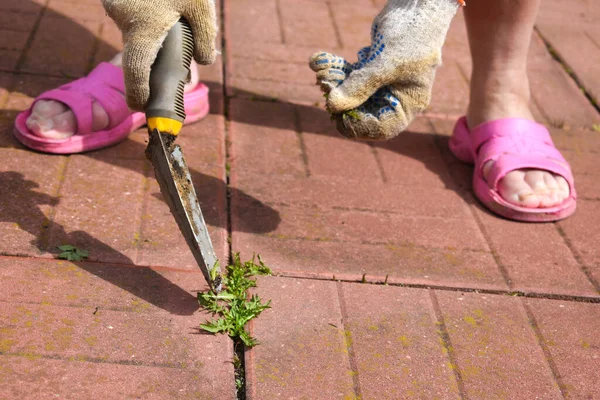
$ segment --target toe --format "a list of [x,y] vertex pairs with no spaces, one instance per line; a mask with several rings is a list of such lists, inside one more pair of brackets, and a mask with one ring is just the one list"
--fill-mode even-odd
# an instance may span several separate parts
[[54,128],[53,118],[58,115],[68,110],[68,108],[61,102],[49,100],[41,100],[34,103],[29,116],[26,121],[26,125],[33,134],[38,136],[52,138],[53,134],[47,135],[47,132],[52,131]]
[[72,111],[69,110],[52,118],[52,129],[45,132],[44,136],[48,138],[57,139],[65,139],[73,136],[77,129],[77,123],[74,115]]
[[500,196],[510,203],[520,206],[534,208],[540,206],[540,199],[532,187],[526,180],[526,175],[525,171],[519,170],[508,172],[508,174],[498,183],[498,188]]
[[560,176],[555,176],[555,179],[557,183],[558,187],[558,192],[563,202],[566,199],[570,196],[570,187],[568,183],[564,177]]
[[66,105],[60,102],[51,100],[40,100],[35,102],[32,108],[31,113],[31,117],[44,118],[50,118],[64,112],[68,109]]

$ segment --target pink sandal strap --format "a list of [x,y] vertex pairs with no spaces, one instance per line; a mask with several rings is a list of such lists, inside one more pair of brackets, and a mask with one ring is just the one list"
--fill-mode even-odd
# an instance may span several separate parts
[[508,118],[488,122],[478,126],[471,132],[473,150],[477,155],[477,168],[481,169],[487,161],[493,160],[494,164],[487,178],[488,186],[495,190],[500,180],[510,172],[519,169],[539,169],[548,171],[564,177],[574,191],[573,176],[567,162],[559,151],[555,148],[549,132],[544,126],[531,120],[514,118]]
[[63,103],[71,109],[77,122],[77,130],[79,135],[86,135],[92,133],[92,107],[93,101],[97,101],[109,116],[109,127],[113,126],[127,117],[130,113],[123,95],[125,91],[121,69],[109,63],[101,63],[87,76],[40,95],[36,100],[55,100]]

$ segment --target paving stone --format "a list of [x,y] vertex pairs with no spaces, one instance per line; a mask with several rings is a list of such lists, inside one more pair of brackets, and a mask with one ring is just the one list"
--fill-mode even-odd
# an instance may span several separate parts
[[557,148],[564,150],[569,150],[578,155],[582,153],[590,152],[599,153],[600,151],[600,134],[594,130],[582,129],[571,129],[567,130],[554,128],[550,128],[553,141]]
[[555,364],[568,398],[594,398],[600,391],[600,385],[596,375],[597,367],[600,362],[600,341],[597,334],[599,328],[600,310],[598,304],[580,303],[559,300],[527,299],[526,303],[533,313],[544,342]]
[[0,46],[3,50],[16,51],[20,51],[24,50],[29,35],[29,31],[19,31],[0,29]]
[[278,18],[277,4],[277,0],[235,0],[224,2],[225,10],[225,35],[230,42],[253,42],[282,43],[282,36],[280,22]]
[[411,188],[419,186],[433,188],[446,188],[455,189],[456,185],[451,177],[451,172],[436,144],[437,138],[431,131],[422,133],[418,130],[407,130],[391,141],[376,145],[377,154],[382,166],[387,182],[404,185]]
[[439,285],[447,287],[465,287],[482,289],[503,290],[508,289],[500,272],[491,254],[486,252],[441,249],[413,246],[352,244],[332,242],[319,242],[303,240],[287,240],[245,233],[234,232],[232,242],[233,252],[241,252],[247,259],[255,253],[260,254],[268,265],[278,273],[285,275],[325,279],[338,279],[379,283],[424,285]]
[[21,51],[9,50],[0,49],[0,69],[6,70],[8,71],[12,71],[16,70],[17,66],[21,53]]
[[284,43],[320,46],[329,49],[342,46],[341,45],[337,31],[332,18],[330,6],[327,4],[317,3],[304,0],[298,0],[291,2],[280,2],[278,8],[281,18],[282,39]]
[[[307,45],[302,43],[298,44],[289,44],[237,41],[227,41],[226,45],[227,52],[235,57],[249,59],[278,61],[283,62],[303,64],[309,71],[308,61],[310,56],[316,52],[315,46]],[[335,49],[335,53],[350,60],[356,59],[356,49],[352,48],[343,48],[341,49]]]
[[305,147],[309,170],[311,175],[329,177],[344,177],[350,181],[382,181],[382,177],[372,148],[364,142],[349,140],[338,134],[329,118],[328,114],[319,109],[303,107],[299,109],[300,126],[301,132],[310,132],[319,134],[303,134],[302,138]]
[[109,19],[101,3],[85,1],[75,2],[68,0],[49,0],[45,13],[46,15],[55,16],[61,16],[66,17],[75,22],[88,21],[108,21]]
[[0,307],[2,311],[1,324],[3,328],[3,355],[33,355],[38,357],[122,363],[134,362],[136,364],[184,368],[188,365],[202,366],[197,357],[203,353],[205,362],[214,357],[226,361],[228,342],[228,337],[197,334],[197,325],[206,316],[198,315],[192,320],[165,314],[129,313],[106,310],[101,310],[92,315],[92,310],[40,304],[1,303]]
[[201,170],[205,166],[217,166],[223,168],[225,165],[225,132],[224,128],[225,124],[224,117],[221,115],[209,114],[206,118],[195,123],[185,125],[182,130],[181,136],[177,138],[177,142],[183,150],[189,168]]
[[87,70],[89,61],[92,56],[93,45],[96,40],[95,35],[98,31],[100,23],[95,21],[84,21],[76,22],[66,17],[48,15],[43,17],[27,54],[22,70],[47,75],[63,76],[71,78],[83,76]]
[[310,86],[315,84],[316,79],[313,71],[309,68],[306,59],[301,63],[281,62],[249,58],[242,58],[233,56],[230,60],[227,67],[228,71],[233,77],[238,78],[251,80],[270,81],[277,83],[288,84],[293,79],[294,84],[298,84]]
[[501,264],[505,269],[514,289],[529,292],[554,293],[574,295],[597,295],[596,291],[584,274],[564,240],[553,224],[536,224],[518,223],[498,218],[477,206],[477,213],[482,223]]
[[232,217],[232,231],[248,231],[243,228],[246,224],[257,227],[257,231],[268,232],[267,236],[283,239],[299,239],[316,241],[375,244],[382,244],[444,248],[451,250],[464,249],[484,251],[489,249],[477,226],[473,220],[420,217],[405,217],[399,215],[350,210],[324,210],[276,205],[272,206],[278,213],[281,220],[275,229],[267,231],[266,227],[272,227],[272,221],[263,221],[263,217],[256,213],[253,204],[237,202],[234,206]]
[[134,313],[165,313],[182,316],[190,316],[199,309],[195,291],[208,289],[205,281],[199,270],[187,271],[179,269],[134,267],[136,266],[86,262],[69,262],[65,260],[41,259],[32,260],[15,257],[0,257],[0,283],[4,301],[31,305],[40,304],[84,309],[91,315],[95,315],[104,310],[120,311]]
[[349,209],[365,211],[374,211],[399,214],[405,216],[422,216],[456,218],[461,217],[471,218],[471,212],[465,199],[454,190],[435,188],[427,186],[410,186],[385,183],[378,181],[365,180],[359,183],[352,182],[343,177],[312,176],[308,178],[285,175],[279,176],[276,181],[266,180],[259,174],[251,174],[245,173],[243,179],[235,179],[235,187],[246,194],[252,196],[263,204],[285,204],[324,209]]
[[163,367],[153,367],[64,360],[58,360],[29,357],[0,356],[0,396],[8,398],[28,398],[32,396],[39,398],[63,397],[68,398],[94,398],[113,399],[153,397],[175,399],[202,398],[220,400],[235,398],[234,388],[232,387],[233,373],[222,366],[228,364],[226,360],[217,366],[221,369],[217,373],[206,367],[182,369]]
[[81,155],[71,156],[62,188],[60,200],[53,223],[50,229],[49,252],[62,244],[70,244],[89,251],[89,260],[97,260],[108,262],[133,263],[136,251],[136,236],[139,230],[145,167],[142,160],[107,159],[101,160]]
[[[548,40],[554,49],[578,77],[586,88],[593,93],[600,93],[600,82],[598,78],[600,71],[597,66],[600,59],[600,49],[598,45],[598,32],[595,28],[598,13],[593,4],[583,1],[567,9],[556,1],[552,1],[541,8],[536,26],[543,37]],[[573,23],[569,24],[563,23],[566,14]],[[572,43],[577,43],[576,47]]]
[[[370,35],[372,22],[378,13],[378,9],[368,2],[364,2],[356,5],[347,2],[344,6],[332,5],[331,9],[336,26],[340,27],[339,31],[341,46],[352,49],[356,53],[364,47],[370,45]],[[354,58],[347,60],[353,62],[357,59],[356,54],[354,54]]]
[[600,282],[600,250],[597,245],[600,239],[600,202],[596,201],[588,201],[579,199],[578,202],[578,208],[575,214],[571,217],[559,223],[559,226],[563,229],[570,244],[583,263],[590,271],[596,280],[596,282]]
[[253,335],[262,343],[246,353],[246,366],[247,394],[249,399],[302,398],[319,399],[354,398],[352,375],[341,316],[336,283],[267,277],[259,279],[258,293],[262,299],[272,299],[271,309],[267,310],[254,322]]
[[0,9],[4,12],[8,11],[11,12],[35,13],[39,13],[45,5],[45,0],[33,0],[25,2],[20,0],[4,0],[0,5]]
[[465,113],[467,109],[469,100],[469,89],[468,82],[463,75],[456,61],[445,55],[443,63],[436,71],[436,78],[432,90],[432,97],[431,102],[427,110],[429,112],[454,115],[461,115]]
[[547,399],[562,398],[558,386],[554,380],[551,371],[518,298],[508,296],[488,295],[468,293],[435,291],[456,362],[454,366],[461,376],[466,398],[542,398]]
[[246,171],[256,172],[267,175],[293,174],[304,175],[305,171],[299,140],[296,133],[294,110],[291,106],[284,104],[233,100],[230,105],[230,113],[232,121],[230,128],[232,143],[231,151],[232,163],[232,171],[239,175]]
[[316,85],[302,85],[286,82],[278,82],[267,80],[257,80],[235,77],[228,80],[227,89],[228,96],[256,101],[261,99],[270,102],[279,102],[284,103],[289,102],[294,103],[313,104],[322,102],[323,98],[322,94]]
[[100,32],[97,36],[98,39],[96,52],[94,55],[94,66],[102,62],[109,62],[120,50],[121,52],[123,47],[122,40],[122,35],[116,25],[111,21],[106,21],[101,23],[100,28]]
[[564,70],[562,66],[552,59],[546,51],[536,50],[535,47],[545,48],[540,38],[533,36],[528,66],[528,74],[530,82],[532,96],[554,126],[559,126],[566,124],[572,127],[590,127],[598,121],[598,114],[591,104]]
[[438,332],[437,320],[427,290],[355,284],[341,284],[345,305],[345,332],[352,345],[351,357],[355,358],[356,378],[360,386],[362,398],[385,399],[412,398],[460,398],[458,386],[450,363]]
[[3,194],[0,198],[0,235],[3,239],[2,254],[16,254],[33,256],[40,255],[44,248],[45,243],[41,237],[42,233],[48,226],[48,219],[54,206],[58,204],[60,200],[57,194],[65,164],[65,157],[43,155],[24,150],[0,148],[0,157],[3,161],[0,165],[0,178]]
[[[142,216],[142,226],[137,241],[139,249],[136,264],[147,265],[165,266],[198,270],[198,265],[178,227],[174,218],[164,200],[157,182],[154,178],[150,178],[147,184],[146,203]],[[227,260],[227,221],[224,207],[226,199],[226,188],[223,177],[219,176],[221,171],[215,168],[202,168],[202,172],[196,171],[192,173],[192,177],[203,215],[214,249],[219,260]]]

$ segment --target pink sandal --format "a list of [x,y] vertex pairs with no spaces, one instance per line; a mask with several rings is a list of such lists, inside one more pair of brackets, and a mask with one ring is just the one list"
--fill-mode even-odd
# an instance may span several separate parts
[[[473,188],[476,196],[484,205],[494,212],[509,219],[531,222],[548,222],[563,219],[573,214],[576,208],[576,194],[573,177],[569,165],[559,151],[555,148],[548,130],[542,125],[530,120],[517,118],[508,118],[487,122],[476,127],[470,133],[465,117],[458,119],[449,145],[451,150],[457,158],[464,162],[474,164]],[[501,197],[498,191],[498,183],[508,172],[524,168],[545,170],[561,176],[567,181],[570,187],[570,196],[558,206],[546,208],[526,208],[509,203]],[[495,161],[488,177],[489,183],[483,177],[483,165],[490,160]]]
[[[78,132],[70,138],[64,139],[51,139],[38,136],[32,133],[26,125],[26,120],[31,114],[31,107],[18,115],[15,121],[14,135],[24,145],[32,149],[43,152],[61,154],[68,154],[84,152],[100,149],[117,143],[125,139],[133,131],[145,125],[145,114],[140,112],[132,112],[128,109],[123,94],[125,90],[122,69],[109,63],[100,63],[88,76],[44,93],[34,100],[55,100],[63,103],[73,111],[77,122]],[[203,83],[199,83],[194,89],[184,95],[186,118],[186,123],[195,122],[205,117],[209,112],[208,89]],[[94,100],[100,103],[109,116],[109,128],[105,130],[92,132],[92,104]]]

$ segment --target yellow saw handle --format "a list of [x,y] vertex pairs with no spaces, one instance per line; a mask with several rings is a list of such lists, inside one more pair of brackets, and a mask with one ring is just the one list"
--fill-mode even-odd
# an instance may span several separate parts
[[186,116],[184,109],[184,87],[189,77],[194,45],[192,31],[186,20],[182,18],[169,31],[152,67],[150,75],[150,98],[145,110],[148,128],[150,132],[156,129],[162,133],[176,136],[180,131]]

